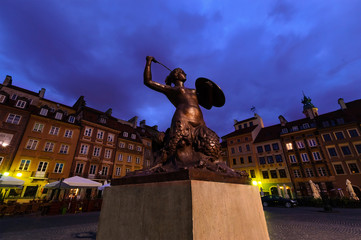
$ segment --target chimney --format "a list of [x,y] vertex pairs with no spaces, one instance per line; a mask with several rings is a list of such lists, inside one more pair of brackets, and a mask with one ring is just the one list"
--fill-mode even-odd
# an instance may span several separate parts
[[135,116],[127,121],[130,123],[131,123],[133,128],[136,128],[137,127],[138,117],[139,116]]
[[238,123],[238,122],[235,118],[234,121],[234,125]]
[[158,125],[154,125],[152,128],[158,131]]
[[146,120],[141,120],[140,123],[140,127],[144,128],[146,124]]
[[343,98],[339,98],[338,100],[338,104],[339,104],[342,110],[348,109],[347,108]]
[[3,83],[4,86],[7,86],[12,85],[12,77],[10,75],[6,75],[6,77]]
[[285,126],[287,122],[287,120],[281,115],[277,118],[279,118],[281,125],[281,126]]
[[44,98],[45,93],[46,89],[45,88],[41,88],[41,90],[40,90],[38,95],[39,95],[40,98]]
[[112,108],[110,108],[104,113],[108,116],[111,116],[112,114]]

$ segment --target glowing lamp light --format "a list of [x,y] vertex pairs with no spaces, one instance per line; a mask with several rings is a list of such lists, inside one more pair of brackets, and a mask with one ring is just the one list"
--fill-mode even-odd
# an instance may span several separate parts
[[6,176],[9,176],[9,172],[6,172],[2,175]]
[[262,184],[260,180],[258,183],[260,186]]
[[21,177],[22,175],[22,173],[17,173],[16,175],[17,177]]
[[4,142],[5,143],[2,143],[3,148],[4,147],[7,147],[9,144]]
[[255,186],[258,184],[257,181],[252,181],[252,184]]

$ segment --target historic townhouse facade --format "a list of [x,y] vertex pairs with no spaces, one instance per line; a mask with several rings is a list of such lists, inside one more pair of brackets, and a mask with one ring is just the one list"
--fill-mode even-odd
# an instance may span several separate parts
[[279,135],[281,128],[280,124],[268,127],[262,128],[254,142],[254,146],[256,150],[257,156],[257,162],[259,165],[259,171],[260,175],[258,184],[261,187],[265,194],[277,195],[281,194],[283,196],[295,197],[294,192],[293,185],[291,181],[291,177],[287,165],[286,160],[284,153],[282,144],[280,140]]

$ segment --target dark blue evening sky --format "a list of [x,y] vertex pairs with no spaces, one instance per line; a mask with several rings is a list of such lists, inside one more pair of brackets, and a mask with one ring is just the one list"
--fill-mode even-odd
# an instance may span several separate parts
[[[84,95],[88,106],[104,111],[113,107],[113,116],[127,120],[136,115],[141,119],[146,119],[148,125],[158,125],[161,131],[169,127],[174,108],[164,96],[143,86],[143,72],[146,56],[150,55],[171,68],[182,67],[187,74],[186,86],[194,88],[195,78],[206,77],[217,83],[223,90],[226,96],[226,105],[221,108],[203,109],[207,125],[221,136],[233,131],[233,119],[241,120],[252,116],[251,107],[255,105],[257,113],[264,119],[265,126],[279,123],[278,116],[282,114],[289,121],[303,117],[301,100],[303,91],[310,97],[321,114],[338,108],[337,99],[341,97],[347,102],[361,98],[361,0],[273,1],[184,0],[180,1],[160,0],[149,1],[145,0],[34,0],[30,1],[2,0],[0,4],[0,78],[4,79],[7,74],[13,76],[13,84],[37,92],[43,87],[47,89],[45,97],[72,106],[80,95]],[[153,80],[163,83],[168,71],[160,65],[153,64]]]

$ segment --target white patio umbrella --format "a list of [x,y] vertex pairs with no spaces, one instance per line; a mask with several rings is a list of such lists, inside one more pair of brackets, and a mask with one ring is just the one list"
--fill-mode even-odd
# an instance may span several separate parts
[[93,188],[102,186],[102,184],[98,182],[94,181],[84,178],[78,176],[74,176],[74,177],[67,178],[62,181],[58,181],[50,183],[45,185],[44,188]]
[[359,199],[354,191],[353,187],[352,186],[351,181],[347,179],[346,182],[346,189],[350,196],[350,199],[356,200],[360,200]]
[[25,181],[12,177],[8,176],[1,176],[0,179],[0,188],[3,188],[8,187],[6,188],[13,187],[19,187],[23,186],[23,185]]
[[309,182],[312,192],[314,198],[317,199],[321,199],[320,193],[318,189],[315,184],[314,184],[312,180],[309,180]]
[[283,184],[284,192],[284,197],[288,199],[291,197],[288,195],[287,189],[285,184]]
[[280,187],[278,183],[277,185],[277,188],[278,194],[281,198],[282,196],[282,192]]

